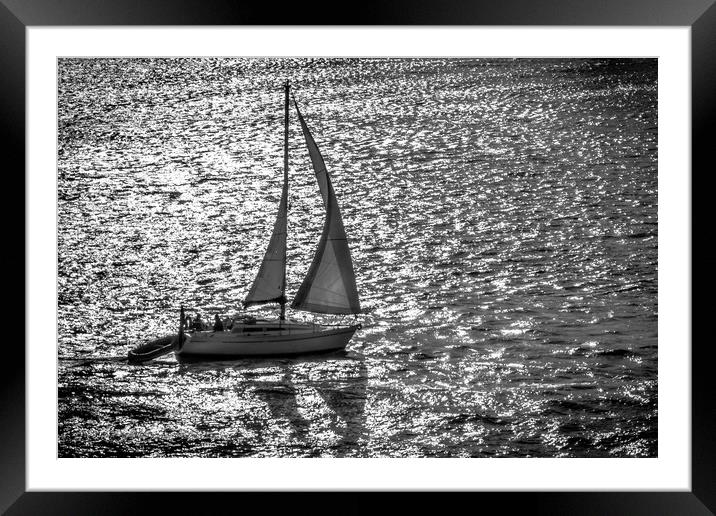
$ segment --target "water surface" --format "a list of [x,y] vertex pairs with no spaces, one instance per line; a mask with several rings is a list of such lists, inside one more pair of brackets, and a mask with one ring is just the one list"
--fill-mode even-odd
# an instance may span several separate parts
[[[59,61],[58,278],[59,456],[358,457],[652,457],[657,455],[657,60],[495,59],[64,59]],[[340,203],[356,271],[364,324],[344,353],[313,358],[180,363],[171,355],[139,367],[126,364],[126,352],[138,343],[176,331],[180,303],[205,316],[235,312],[248,291],[269,238],[282,187],[283,80],[290,78],[304,115],[323,154]],[[288,298],[296,291],[310,263],[323,224],[322,205],[298,122],[291,112]]]

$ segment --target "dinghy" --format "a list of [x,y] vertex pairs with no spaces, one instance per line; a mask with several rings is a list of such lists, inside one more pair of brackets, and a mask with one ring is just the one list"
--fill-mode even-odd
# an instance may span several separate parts
[[143,345],[141,345],[133,349],[128,352],[128,361],[131,363],[140,363],[171,353],[174,349],[178,340],[177,335],[169,335],[164,337],[156,339]]

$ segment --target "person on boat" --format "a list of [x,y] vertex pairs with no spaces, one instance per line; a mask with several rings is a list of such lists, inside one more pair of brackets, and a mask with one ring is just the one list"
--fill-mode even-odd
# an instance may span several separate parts
[[203,330],[203,323],[198,312],[197,311],[195,318],[194,317],[193,328],[194,330],[199,331]]
[[224,327],[222,322],[218,315],[219,314],[215,314],[215,318],[214,322],[213,331],[215,332],[219,331],[223,331]]
[[191,316],[187,315],[184,320],[184,329],[186,329],[188,330],[192,328],[192,320]]

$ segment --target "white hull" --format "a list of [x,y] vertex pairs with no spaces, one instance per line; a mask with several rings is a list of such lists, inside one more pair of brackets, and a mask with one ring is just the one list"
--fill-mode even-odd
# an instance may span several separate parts
[[183,346],[174,352],[179,357],[187,358],[204,356],[227,357],[285,355],[293,355],[326,352],[345,348],[355,331],[360,328],[360,325],[332,328],[290,324],[285,328],[279,328],[277,323],[265,325],[265,331],[261,331],[260,322],[256,325],[241,325],[230,331],[200,331],[188,334]]

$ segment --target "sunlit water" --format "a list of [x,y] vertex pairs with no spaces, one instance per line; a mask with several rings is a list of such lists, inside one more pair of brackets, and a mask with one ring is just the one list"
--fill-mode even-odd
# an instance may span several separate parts
[[[657,105],[656,60],[388,60],[95,59],[59,61],[58,277],[59,456],[338,456],[383,457],[420,456],[657,456]],[[332,175],[351,247],[364,314],[346,353],[300,359],[243,360],[181,364],[171,355],[137,367],[126,363],[126,353],[137,344],[176,331],[180,303],[205,315],[234,313],[247,292],[268,241],[280,195],[283,134],[283,80],[289,78]],[[323,224],[322,204],[294,111],[290,134],[289,299],[305,275]]]

